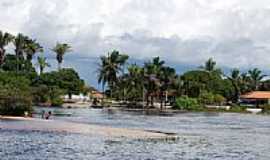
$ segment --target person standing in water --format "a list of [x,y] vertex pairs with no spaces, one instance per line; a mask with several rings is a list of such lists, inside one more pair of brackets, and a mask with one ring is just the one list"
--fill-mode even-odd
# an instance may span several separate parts
[[48,120],[49,119],[51,115],[51,111],[50,111],[46,114],[45,115],[45,119]]

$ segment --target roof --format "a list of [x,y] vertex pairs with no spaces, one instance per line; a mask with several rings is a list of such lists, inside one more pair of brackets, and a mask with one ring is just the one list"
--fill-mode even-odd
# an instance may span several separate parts
[[246,99],[270,99],[270,91],[252,91],[254,92],[250,92],[246,94],[242,95],[241,94],[241,98]]

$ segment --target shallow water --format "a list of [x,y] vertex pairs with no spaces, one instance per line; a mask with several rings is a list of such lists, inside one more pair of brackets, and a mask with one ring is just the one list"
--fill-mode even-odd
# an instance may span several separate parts
[[[72,113],[72,116],[54,116],[53,119],[83,123],[117,127],[143,129],[177,133],[181,138],[176,141],[143,141],[120,138],[115,139],[98,136],[90,136],[78,134],[31,131],[26,130],[24,131],[9,130],[5,129],[0,130],[0,159],[23,159],[27,160],[38,159],[95,159],[99,160],[112,159],[116,160],[121,159],[145,160],[160,159],[176,160],[181,159],[203,159],[207,160],[211,159],[222,160],[240,159],[241,160],[270,160],[270,116],[229,113],[184,113],[171,116],[146,115],[136,112],[108,111],[91,109],[57,109],[53,112],[64,113]],[[2,123],[17,123],[13,121],[0,121],[0,128]]]

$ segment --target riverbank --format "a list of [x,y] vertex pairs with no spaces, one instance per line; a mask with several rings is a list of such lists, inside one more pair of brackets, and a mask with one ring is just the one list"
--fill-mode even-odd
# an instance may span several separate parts
[[[165,140],[173,140],[178,139],[176,135],[172,133],[165,133],[157,131],[149,131],[136,129],[116,128],[104,126],[86,124],[70,122],[66,122],[57,120],[46,120],[33,118],[17,117],[4,116],[0,116],[0,120],[11,121],[15,121],[19,123],[4,123],[4,124],[0,126],[0,129],[24,130],[38,131],[61,132],[73,133],[84,134],[92,136],[102,136],[112,138],[121,138],[140,139],[144,139]],[[31,123],[23,123],[26,122],[30,122],[31,120]]]

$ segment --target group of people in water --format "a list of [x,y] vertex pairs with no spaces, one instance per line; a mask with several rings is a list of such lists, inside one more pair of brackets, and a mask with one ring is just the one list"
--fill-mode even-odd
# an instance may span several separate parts
[[45,110],[42,110],[41,117],[42,119],[46,119],[46,120],[50,119],[50,118],[52,114],[52,112],[50,111],[46,112]]

